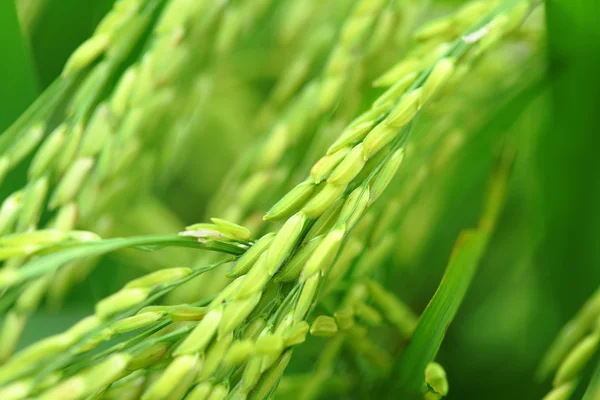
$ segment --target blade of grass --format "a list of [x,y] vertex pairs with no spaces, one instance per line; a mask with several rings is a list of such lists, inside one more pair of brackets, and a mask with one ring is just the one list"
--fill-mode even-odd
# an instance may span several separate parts
[[388,397],[403,398],[421,398],[425,377],[425,370],[428,364],[434,360],[448,329],[456,314],[465,296],[486,248],[503,206],[507,191],[507,184],[514,156],[511,146],[506,146],[494,169],[480,221],[477,229],[466,229],[462,231],[456,241],[447,267],[439,287],[423,313],[408,346],[402,355],[397,365],[396,382]]
[[[597,267],[600,261],[597,232],[589,228],[600,225],[600,213],[597,206],[600,202],[600,186],[597,173],[600,169],[600,160],[595,152],[588,150],[600,147],[600,138],[595,129],[600,123],[600,82],[598,71],[600,64],[600,2],[596,0],[554,0],[546,2],[548,65],[548,80],[551,86],[551,98],[549,118],[546,127],[541,133],[535,156],[539,183],[540,210],[543,214],[545,232],[535,262],[545,267],[540,270],[549,306],[557,310],[557,322],[566,321],[585,300],[586,295],[596,288],[600,279],[600,271]],[[548,326],[547,332],[557,331],[558,326]],[[564,273],[566,267],[569,271],[568,275]]]
[[441,283],[424,312],[417,326],[410,343],[401,357],[398,370],[399,376],[397,392],[407,396],[421,397],[421,391],[425,380],[424,375],[425,369],[428,363],[433,361],[449,327],[467,291],[486,246],[487,237],[484,233],[473,230],[466,230],[461,233],[454,248],[453,253]]

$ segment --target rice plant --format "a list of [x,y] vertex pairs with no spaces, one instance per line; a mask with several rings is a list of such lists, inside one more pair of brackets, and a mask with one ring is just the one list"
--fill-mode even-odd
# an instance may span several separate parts
[[[4,30],[14,55],[5,68],[7,116],[0,139],[0,399],[281,399],[374,398],[427,399],[600,399],[598,268],[599,258],[585,224],[570,220],[577,195],[588,194],[580,209],[594,222],[594,149],[584,133],[563,144],[564,128],[576,126],[586,134],[595,123],[598,98],[593,74],[597,53],[582,55],[579,45],[600,43],[591,7],[527,0],[472,0],[468,2],[409,0],[227,0],[106,0],[83,10],[79,1],[4,2]],[[59,26],[81,28],[72,44],[48,56],[44,49],[64,36]],[[576,249],[579,268],[565,271],[564,259]],[[556,232],[578,236],[572,243]],[[569,168],[582,179],[571,179]]]

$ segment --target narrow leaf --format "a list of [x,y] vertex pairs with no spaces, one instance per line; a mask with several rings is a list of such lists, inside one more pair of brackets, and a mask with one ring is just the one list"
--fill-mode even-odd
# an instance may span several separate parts
[[397,391],[410,395],[419,394],[425,380],[425,370],[428,363],[433,361],[444,338],[447,330],[464,298],[485,248],[487,237],[485,233],[472,230],[461,231],[442,281],[435,294],[425,310],[417,326],[410,343],[402,355],[398,366],[399,376]]

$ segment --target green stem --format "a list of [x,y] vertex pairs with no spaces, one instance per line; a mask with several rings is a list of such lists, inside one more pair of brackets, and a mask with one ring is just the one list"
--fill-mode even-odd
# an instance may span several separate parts
[[81,258],[97,256],[125,248],[137,248],[143,250],[153,250],[169,246],[197,248],[235,255],[242,255],[246,250],[232,243],[222,242],[214,242],[200,243],[194,238],[171,234],[169,235],[154,235],[126,238],[119,238],[105,239],[100,241],[72,244],[72,247],[50,254],[39,257],[24,265],[18,272],[18,276],[7,282],[3,282],[0,287],[10,287],[54,271],[67,263]]

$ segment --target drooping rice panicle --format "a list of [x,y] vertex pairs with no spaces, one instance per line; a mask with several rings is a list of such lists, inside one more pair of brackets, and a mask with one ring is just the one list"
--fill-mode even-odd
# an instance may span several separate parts
[[[334,171],[335,183],[325,183],[331,187],[327,191],[327,186],[303,205],[302,203],[295,205],[299,212],[290,217],[270,244],[268,250],[260,256],[257,262],[245,276],[252,283],[244,284],[238,289],[237,298],[223,310],[218,311],[223,317],[228,307],[232,307],[234,303],[239,303],[239,310],[245,302],[250,301],[257,291],[263,290],[270,276],[274,276],[281,268],[281,263],[290,256],[290,249],[294,246],[305,225],[312,219],[320,217],[338,198],[345,191],[335,187],[337,183],[349,182],[358,175],[362,166],[357,169],[357,165],[363,164],[365,158],[369,158],[370,154],[366,154],[359,144],[358,149],[366,156],[362,159],[346,158],[348,166],[341,162],[338,167],[338,174]],[[343,236],[346,230],[347,218],[339,227],[330,228],[326,225],[321,231],[325,233],[323,240],[307,260],[298,277],[300,286],[298,297],[288,317],[293,321],[302,321],[312,305],[313,300],[317,294],[322,266],[328,264],[339,248]],[[206,339],[204,335],[200,349],[193,345],[191,341],[183,341],[183,352],[190,352],[202,350]],[[246,369],[247,382],[254,382],[256,374],[252,361]],[[248,391],[253,385],[247,383],[237,387],[235,393]],[[393,115],[392,123],[397,120],[406,112],[403,106],[400,113]],[[424,84],[424,88],[437,88],[437,83]],[[210,335],[214,335],[218,327],[213,327]],[[271,329],[278,329],[273,327],[266,331],[264,335],[270,335]],[[242,315],[246,315],[252,310],[244,311]],[[220,325],[231,326],[221,321]],[[395,153],[389,152],[390,156]]]
[[[384,5],[384,1],[365,0],[357,3],[343,24],[336,43],[331,51],[323,71],[315,79],[304,85],[303,89],[282,112],[283,116],[271,124],[269,134],[263,143],[251,155],[253,161],[245,161],[246,166],[252,162],[253,168],[241,177],[236,177],[235,181],[221,189],[221,193],[213,202],[218,205],[211,210],[212,215],[223,215],[226,219],[239,220],[247,209],[252,209],[257,194],[271,186],[277,187],[278,183],[268,178],[274,176],[276,171],[271,171],[289,148],[293,146],[304,130],[309,128],[319,115],[326,113],[333,107],[342,84],[345,80],[353,58],[350,49],[360,45],[367,39],[371,29]],[[222,198],[233,197],[244,200],[248,199],[248,205],[243,201],[231,206],[227,209],[222,209]],[[315,108],[310,106],[315,100],[327,95],[322,106]]]
[[[211,215],[221,215],[228,219],[238,221],[249,226],[256,231],[262,222],[256,215],[263,207],[279,197],[283,193],[278,189],[290,175],[298,161],[290,161],[288,155],[310,132],[317,118],[328,113],[335,107],[340,94],[334,95],[325,108],[313,110],[310,103],[327,89],[327,81],[337,80],[341,88],[348,85],[352,77],[351,64],[361,59],[361,54],[368,45],[374,26],[386,2],[365,0],[356,3],[344,19],[336,40],[321,71],[292,99],[282,112],[283,116],[275,120],[265,140],[251,152],[247,153],[248,157],[240,163],[215,197],[209,210]],[[306,44],[308,53],[313,53],[327,33],[317,30],[314,35],[315,39],[309,36]],[[215,287],[218,277],[214,275],[207,276],[199,280],[195,286],[189,286],[189,291],[195,293],[203,284],[203,280],[210,279]],[[292,60],[290,72],[298,65],[306,65],[309,57],[302,52],[298,57]],[[279,98],[282,85],[287,87],[293,83],[279,81],[273,90],[272,97]],[[348,6],[340,6],[341,10],[327,11],[333,13],[343,13]],[[175,294],[179,300],[185,299],[185,295],[183,291]],[[284,74],[281,79],[286,80],[288,75]],[[322,141],[330,138],[317,137]],[[299,152],[294,158],[302,157]]]
[[[139,186],[145,169],[159,165],[160,148],[152,147],[151,133],[164,126],[166,104],[175,101],[198,101],[197,95],[203,96],[202,91],[192,87],[191,91],[181,90],[182,84],[190,73],[186,61],[194,44],[207,35],[220,10],[219,5],[211,6],[206,2],[176,1],[165,7],[154,28],[151,24],[159,4],[155,1],[145,4],[132,0],[124,0],[100,22],[93,37],[74,53],[65,66],[62,80],[72,80],[71,76],[84,75],[83,82],[64,111],[64,122],[58,125],[43,143],[34,158],[29,171],[29,178],[32,182],[24,188],[19,220],[12,227],[18,231],[35,229],[42,212],[56,210],[57,218],[68,212],[69,218],[60,218],[62,229],[70,230],[82,225],[98,230],[91,222],[111,207],[115,213],[126,203],[130,193],[147,189]],[[56,280],[49,280],[45,286],[50,292],[55,293],[54,301],[61,301],[56,296],[60,293],[65,293],[70,277],[85,270],[89,271],[94,264],[87,261],[85,266],[80,262],[67,266]],[[148,30],[152,30],[147,46],[139,62],[135,63],[114,83],[114,73],[138,41],[143,41]],[[6,327],[2,331],[7,343],[16,343],[20,331]],[[103,101],[100,96],[103,90],[112,84],[114,88]],[[48,181],[57,186],[52,193],[48,193]],[[1,358],[6,358],[11,352],[7,345]],[[22,311],[19,318],[24,325],[26,314]],[[200,25],[191,25],[196,18],[203,20]],[[32,145],[28,151],[32,151],[37,141],[27,139]],[[42,132],[38,126],[30,132]],[[145,98],[151,91],[154,95],[149,99]],[[163,138],[168,143],[170,136]],[[141,154],[142,159],[134,163]],[[27,154],[17,149],[20,154]]]

